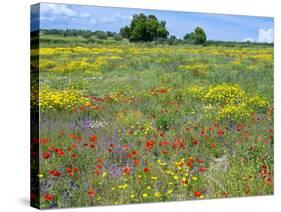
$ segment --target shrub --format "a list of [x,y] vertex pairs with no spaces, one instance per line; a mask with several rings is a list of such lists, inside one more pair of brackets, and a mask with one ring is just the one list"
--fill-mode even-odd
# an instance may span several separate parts
[[269,107],[269,103],[263,98],[259,96],[255,95],[256,96],[250,97],[248,98],[246,102],[247,103],[247,107],[251,108],[252,110],[257,112],[264,113],[266,112],[268,107]]
[[248,108],[246,104],[242,104],[238,105],[229,104],[220,109],[217,114],[216,117],[217,120],[225,120],[225,119],[233,121],[243,121],[247,120],[250,116],[250,114],[252,111]]
[[54,110],[72,110],[74,106],[88,104],[86,103],[91,104],[90,103],[86,97],[84,97],[79,93],[77,91],[68,89],[69,90],[52,90],[48,88],[44,88],[46,89],[41,89],[39,93],[39,101],[35,99],[33,99],[33,105],[39,103],[40,111],[45,112],[43,111]]
[[65,73],[78,71],[87,72],[99,72],[100,70],[101,64],[99,63],[93,62],[95,63],[90,63],[82,61],[73,61],[67,64],[60,65],[52,69],[50,69],[50,71],[57,72]]
[[40,60],[39,67],[39,71],[46,71],[55,67],[55,62],[48,60]]
[[203,98],[206,101],[210,103],[219,104],[231,104],[240,103],[245,97],[245,93],[241,88],[239,85],[233,84],[229,84],[224,83],[220,84],[208,87],[206,93]]

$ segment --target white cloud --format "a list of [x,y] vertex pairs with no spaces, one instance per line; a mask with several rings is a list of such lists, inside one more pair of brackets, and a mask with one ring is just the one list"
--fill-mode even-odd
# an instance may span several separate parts
[[274,34],[273,29],[274,28],[267,29],[269,30],[264,29],[260,28],[262,29],[259,29],[259,33],[258,35],[257,42],[259,42],[272,43],[273,41]]
[[55,15],[62,15],[72,17],[77,17],[78,14],[73,10],[68,7],[66,6],[68,5],[58,4],[40,4],[40,9],[41,13],[50,15],[50,13],[54,14]]
[[254,42],[255,41],[254,38],[248,37],[242,40],[244,42],[250,41],[248,42]]
[[93,25],[98,23],[99,22],[109,23],[121,21],[129,21],[133,19],[132,15],[124,15],[120,13],[114,13],[108,16],[103,16],[95,17],[95,15],[85,11],[81,12],[78,12],[71,8],[70,6],[62,4],[40,3],[41,20],[52,21],[54,21],[62,17],[67,17],[72,19],[70,20],[77,20],[80,18],[86,19]]

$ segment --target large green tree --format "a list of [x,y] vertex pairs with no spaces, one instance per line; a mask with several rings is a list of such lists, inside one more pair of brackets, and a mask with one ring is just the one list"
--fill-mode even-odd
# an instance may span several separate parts
[[196,30],[195,28],[194,32],[189,33],[184,36],[184,40],[185,40],[189,43],[198,44],[202,44],[206,43],[207,37],[205,32],[202,28],[198,27],[196,27]]
[[120,33],[124,38],[128,38],[130,41],[137,42],[146,42],[155,40],[165,38],[169,35],[169,33],[166,28],[166,22],[164,21],[160,21],[153,15],[149,15],[147,16],[143,14],[137,14],[139,15],[134,15],[132,20],[130,24],[130,26],[126,26],[120,29]]

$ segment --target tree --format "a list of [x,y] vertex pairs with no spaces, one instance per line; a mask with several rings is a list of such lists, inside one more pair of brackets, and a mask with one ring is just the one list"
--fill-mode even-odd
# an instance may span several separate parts
[[95,31],[94,33],[98,39],[103,39],[101,40],[107,39],[107,35],[106,32],[102,31]]
[[118,41],[122,41],[123,37],[122,38],[121,34],[118,33],[119,34],[115,33],[117,34],[114,34],[113,39],[114,37],[114,40]]
[[109,37],[113,37],[116,33],[115,32],[107,31],[106,32],[106,36]]
[[198,27],[195,27],[197,28],[193,31],[195,32],[188,33],[184,36],[184,40],[188,42],[188,43],[197,44],[202,44],[206,43],[206,41],[207,37],[205,32],[202,28]]
[[195,29],[195,44],[202,44],[206,43],[206,41],[207,37],[205,32],[202,28],[198,27]]
[[131,21],[130,26],[126,26],[120,29],[120,33],[124,38],[128,38],[130,41],[137,42],[143,41],[144,42],[157,40],[162,38],[166,39],[169,34],[169,33],[166,28],[166,22],[164,21],[160,21],[153,15],[149,15],[147,16],[143,14],[133,15],[133,20]]
[[125,38],[129,39],[130,33],[130,28],[127,26],[124,27],[120,29],[120,33],[123,38]]
[[177,41],[177,40],[176,36],[173,35],[169,37],[168,40],[168,44],[170,44],[171,45],[176,43]]

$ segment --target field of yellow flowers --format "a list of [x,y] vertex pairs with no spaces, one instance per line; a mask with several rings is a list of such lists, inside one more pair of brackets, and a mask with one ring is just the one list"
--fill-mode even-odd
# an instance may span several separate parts
[[31,55],[40,59],[31,62],[32,71],[39,67],[39,82],[32,87],[31,105],[40,115],[40,137],[32,138],[32,142],[35,146],[39,144],[39,156],[33,148],[33,158],[41,160],[37,175],[40,187],[40,195],[31,194],[32,200],[37,200],[42,208],[70,207],[200,199],[273,194],[273,47],[232,47],[214,46],[204,47],[184,45],[180,46],[132,44],[128,45],[98,45],[94,47],[44,47],[32,50]]

